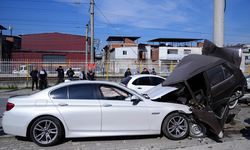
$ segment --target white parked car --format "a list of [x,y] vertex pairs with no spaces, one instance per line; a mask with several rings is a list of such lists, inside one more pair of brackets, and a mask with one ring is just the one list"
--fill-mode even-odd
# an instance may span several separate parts
[[20,65],[18,69],[14,69],[12,72],[12,74],[26,75],[30,75],[29,74],[32,69],[32,66],[30,65]]
[[132,75],[125,78],[121,80],[121,83],[125,85],[127,87],[141,94],[145,93],[147,91],[152,88],[161,83],[166,79],[162,77],[157,75],[147,74],[140,74],[138,75]]
[[138,135],[163,134],[170,139],[177,140],[185,138],[189,133],[189,119],[191,112],[190,108],[186,105],[161,102],[156,102],[144,97],[136,92],[116,83],[104,81],[74,81],[59,84],[29,96],[22,96],[12,97],[8,99],[6,110],[3,115],[2,125],[5,133],[18,136],[29,137],[37,144],[41,146],[48,146],[56,144],[63,138],[93,137],[104,136]]

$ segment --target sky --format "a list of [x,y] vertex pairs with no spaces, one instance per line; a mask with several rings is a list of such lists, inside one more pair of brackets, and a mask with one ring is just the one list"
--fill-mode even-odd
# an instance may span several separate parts
[[[213,40],[213,5],[214,0],[95,0],[95,15],[94,23],[95,39],[100,39],[100,49],[108,43],[106,41],[109,36],[135,36],[142,37],[138,39],[138,43],[145,43],[149,40],[157,38],[195,38]],[[11,26],[13,35],[44,33],[58,32],[70,34],[85,35],[85,27],[90,21],[90,0],[1,0],[0,9],[0,24],[7,28]],[[225,45],[237,44],[239,43],[250,44],[250,20],[249,16],[250,0],[226,0],[225,19],[225,31],[224,40]],[[5,30],[3,34],[9,35],[11,30]]]

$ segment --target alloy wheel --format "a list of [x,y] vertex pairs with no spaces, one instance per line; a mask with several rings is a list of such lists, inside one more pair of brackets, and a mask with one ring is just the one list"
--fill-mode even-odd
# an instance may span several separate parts
[[35,125],[32,132],[34,139],[37,143],[39,143],[43,145],[46,145],[52,143],[57,138],[58,134],[58,128],[57,126],[53,121],[49,120],[42,120],[35,124]]

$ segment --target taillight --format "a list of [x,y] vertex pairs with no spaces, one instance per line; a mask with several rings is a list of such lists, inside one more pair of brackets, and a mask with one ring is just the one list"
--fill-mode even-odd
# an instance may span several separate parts
[[15,105],[13,103],[7,102],[6,107],[6,111],[8,111],[12,109],[12,107],[13,109]]

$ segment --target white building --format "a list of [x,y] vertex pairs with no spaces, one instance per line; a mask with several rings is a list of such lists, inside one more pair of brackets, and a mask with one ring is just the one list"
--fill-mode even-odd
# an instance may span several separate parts
[[[140,37],[132,37],[114,36],[110,36],[107,40],[109,44],[105,48],[105,61],[108,66],[107,66],[112,72],[119,73],[124,73],[128,67],[133,71],[131,73],[141,71],[145,67],[149,69],[155,68],[158,73],[162,73],[166,75],[173,70],[175,64],[179,62],[183,57],[189,54],[201,54],[202,45],[200,46],[196,46],[198,45],[196,41],[201,39],[193,39],[175,38],[177,39],[169,38],[163,38],[151,40],[148,42],[159,42],[159,45],[151,44],[137,44],[136,40]],[[171,42],[171,45],[167,44],[167,43]],[[195,42],[195,46],[191,45]]]
[[202,54],[202,49],[203,43],[201,42],[196,42],[202,40],[202,39],[179,38],[158,38],[148,41],[149,42],[153,42],[153,43],[157,42],[158,44],[159,45],[152,44],[154,45],[152,49],[152,59],[153,61],[157,61],[159,64],[161,72],[165,72],[168,74],[173,71],[174,68],[177,63],[185,56],[189,54]]
[[164,46],[162,47],[163,46],[159,47],[159,58],[161,61],[168,60],[178,61],[182,59],[185,56],[189,54],[202,54],[202,48],[200,47],[172,47]]

